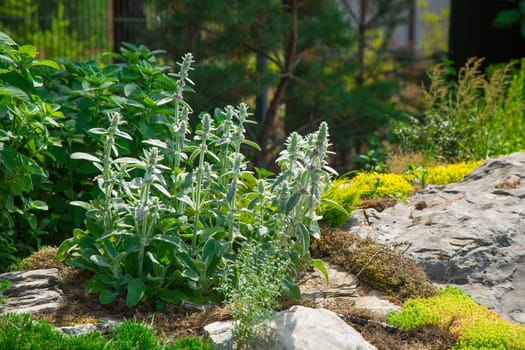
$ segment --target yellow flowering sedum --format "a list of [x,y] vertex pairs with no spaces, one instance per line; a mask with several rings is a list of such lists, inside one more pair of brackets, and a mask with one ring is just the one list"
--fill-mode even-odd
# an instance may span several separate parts
[[483,160],[478,160],[474,161],[461,162],[456,164],[440,165],[428,168],[419,168],[411,170],[406,176],[409,181],[413,183],[418,183],[424,186],[428,184],[439,185],[444,185],[457,182],[461,180],[474,169],[481,164]]
[[371,173],[361,173],[354,177],[351,181],[352,186],[358,187],[361,194],[361,198],[368,199],[374,198],[389,197],[399,200],[406,200],[407,196],[413,191],[413,187],[407,180],[405,176],[396,174],[369,172]]
[[509,322],[496,313],[474,302],[470,296],[466,295],[459,289],[449,286],[440,290],[440,295],[436,297],[411,299],[407,301],[399,312],[390,314],[387,318],[387,322],[405,330],[412,330],[427,325],[435,325],[454,334],[457,338],[452,350],[480,350],[499,349],[512,350],[525,349],[525,328],[519,324]]
[[[386,197],[390,197],[396,200],[404,201],[414,190],[412,184],[418,184],[424,187],[426,184],[443,185],[460,181],[466,175],[478,166],[483,161],[469,161],[448,165],[443,165],[426,168],[417,168],[413,169],[407,174],[402,175],[389,173],[380,173],[374,172],[364,173],[360,173],[350,180],[346,179],[342,179],[334,180],[328,190],[324,197],[332,200],[338,203],[347,210],[348,213],[358,206],[360,199],[372,199]],[[345,223],[348,219],[348,215],[334,208],[327,205],[322,205],[321,209],[324,223],[337,227]]]

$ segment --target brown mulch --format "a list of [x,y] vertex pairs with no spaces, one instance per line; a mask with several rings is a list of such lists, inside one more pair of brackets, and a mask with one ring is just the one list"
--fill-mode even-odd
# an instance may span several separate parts
[[[146,322],[152,325],[158,334],[166,337],[181,336],[206,336],[203,327],[215,321],[227,320],[230,316],[227,309],[221,306],[207,306],[205,311],[196,311],[184,306],[168,304],[161,310],[156,310],[152,302],[145,302],[134,308],[127,308],[124,300],[120,299],[109,305],[100,305],[97,296],[86,292],[82,285],[90,276],[89,272],[56,263],[54,256],[56,250],[51,248],[34,260],[36,267],[27,262],[26,268],[58,267],[61,272],[64,297],[60,307],[52,312],[35,316],[44,319],[57,326],[94,322],[103,318],[122,320],[126,319]],[[436,289],[427,281],[423,272],[413,262],[406,259],[401,254],[367,240],[362,240],[338,229],[324,228],[321,240],[312,243],[312,255],[329,259],[331,263],[338,264],[354,274],[361,272],[358,278],[361,292],[373,289],[385,292],[395,302],[400,302],[408,298],[434,295]],[[434,328],[421,329],[416,332],[389,332],[383,328],[374,324],[363,325],[354,323],[347,316],[356,316],[383,322],[375,316],[357,309],[346,298],[327,304],[323,306],[338,314],[350,325],[360,332],[366,340],[381,350],[420,350],[424,349],[433,350],[449,349],[453,343],[453,338],[450,333]],[[312,301],[282,300],[281,309],[285,309],[298,304],[315,308]],[[388,276],[388,283],[382,282]],[[373,275],[380,275],[380,280]]]

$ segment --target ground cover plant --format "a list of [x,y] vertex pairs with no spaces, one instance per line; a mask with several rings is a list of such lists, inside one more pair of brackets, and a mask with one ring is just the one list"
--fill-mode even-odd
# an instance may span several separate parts
[[522,325],[504,320],[500,315],[474,302],[470,296],[466,295],[457,288],[448,286],[440,290],[440,296],[423,299],[413,299],[406,301],[399,312],[390,314],[386,319],[389,323],[406,330],[413,330],[419,327],[431,324],[450,331],[456,336],[456,341],[452,348],[456,350],[479,349],[525,349],[525,329]]
[[0,316],[0,348],[7,350],[24,349],[76,349],[81,350],[94,349],[125,349],[148,350],[164,349],[179,350],[210,350],[214,348],[213,344],[205,341],[201,338],[189,337],[176,338],[168,343],[168,340],[156,337],[151,327],[145,323],[139,322],[125,321],[115,326],[115,331],[105,335],[95,332],[80,336],[68,336],[55,329],[51,324],[44,320],[35,321],[27,314],[6,314]]
[[[463,162],[425,167],[411,163],[403,174],[370,172],[360,172],[350,179],[342,178],[333,181],[324,196],[336,202],[346,210],[344,211],[332,206],[327,205],[321,206],[322,222],[334,227],[339,227],[345,223],[354,209],[366,206],[375,207],[379,210],[384,210],[384,205],[388,206],[393,205],[397,201],[403,201],[418,188],[423,188],[429,185],[444,185],[460,181],[460,180],[482,163],[481,159]],[[371,200],[382,199],[384,203],[386,197],[394,200],[378,207]]]

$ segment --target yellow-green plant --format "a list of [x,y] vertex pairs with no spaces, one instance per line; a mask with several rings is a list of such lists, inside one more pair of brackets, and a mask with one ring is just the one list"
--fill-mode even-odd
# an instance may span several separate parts
[[462,162],[454,164],[440,165],[427,168],[411,166],[406,175],[408,180],[412,183],[418,184],[424,187],[428,184],[439,185],[444,185],[460,181],[464,177],[482,163],[482,160],[474,160],[470,161]]
[[359,204],[360,194],[360,190],[357,186],[352,186],[348,180],[344,179],[333,180],[332,184],[323,197],[325,199],[329,199],[338,203],[347,211],[345,212],[340,210],[332,205],[324,204],[321,205],[322,222],[331,226],[336,227],[343,225],[348,219],[352,210]]
[[390,314],[387,318],[387,322],[404,330],[412,330],[427,325],[434,325],[449,331],[457,337],[453,350],[505,349],[512,350],[525,349],[525,328],[521,325],[507,321],[493,311],[488,310],[485,306],[478,305],[471,297],[454,287],[448,286],[440,290],[440,295],[435,297],[411,299],[404,303],[402,309],[398,312]]
[[399,200],[406,200],[406,198],[413,190],[412,186],[403,175],[382,173],[371,172],[369,173],[360,173],[350,181],[352,185],[359,189],[360,197],[364,199],[368,199],[386,197],[390,197]]

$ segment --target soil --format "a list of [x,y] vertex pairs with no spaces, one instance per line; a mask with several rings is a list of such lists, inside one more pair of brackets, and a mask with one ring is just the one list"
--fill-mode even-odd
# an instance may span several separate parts
[[[281,309],[286,309],[294,305],[317,307],[321,306],[338,314],[350,325],[360,332],[366,340],[381,350],[415,350],[426,349],[430,350],[449,349],[455,340],[450,333],[436,328],[426,328],[411,332],[389,331],[377,324],[386,320],[374,314],[356,308],[352,298],[358,295],[365,295],[371,290],[380,291],[384,298],[400,305],[406,298],[435,295],[436,290],[427,280],[422,270],[398,253],[369,241],[356,238],[345,232],[329,228],[322,228],[322,239],[312,244],[312,256],[322,258],[335,266],[356,276],[352,293],[344,293],[327,295],[321,301],[310,298],[299,300],[281,300]],[[48,249],[26,262],[26,268],[58,267],[61,274],[64,297],[60,307],[53,312],[37,315],[36,318],[42,318],[57,326],[71,325],[82,323],[95,323],[101,319],[123,320],[127,319],[141,321],[151,324],[158,334],[165,337],[185,336],[189,335],[206,337],[203,327],[215,321],[226,320],[231,318],[226,307],[214,305],[201,306],[188,303],[177,305],[168,304],[162,311],[156,310],[152,302],[145,302],[134,308],[126,307],[124,300],[118,300],[109,305],[101,305],[96,295],[87,293],[82,285],[90,276],[89,272],[57,263],[54,257],[56,249]],[[383,276],[394,276],[385,283],[374,278],[374,273]]]

